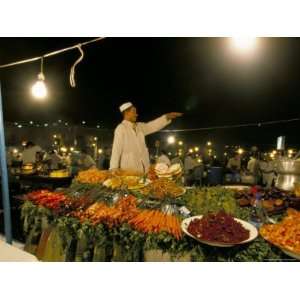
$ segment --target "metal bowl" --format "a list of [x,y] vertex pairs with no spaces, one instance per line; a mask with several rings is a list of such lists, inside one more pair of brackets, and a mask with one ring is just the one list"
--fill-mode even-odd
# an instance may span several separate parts
[[276,169],[278,174],[284,174],[295,175],[299,175],[300,177],[300,161],[287,158],[283,158],[279,160],[278,160],[276,164]]

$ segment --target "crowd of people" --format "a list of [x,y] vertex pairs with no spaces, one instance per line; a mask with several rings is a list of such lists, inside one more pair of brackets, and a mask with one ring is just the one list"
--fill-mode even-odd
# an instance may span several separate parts
[[254,151],[250,157],[237,152],[228,157],[224,157],[220,162],[215,155],[211,155],[200,157],[199,154],[187,152],[170,157],[165,149],[160,149],[159,153],[155,155],[151,155],[145,142],[145,136],[156,132],[168,125],[175,119],[182,116],[182,113],[173,112],[165,114],[158,118],[150,122],[137,122],[137,109],[131,102],[127,102],[119,107],[123,120],[115,129],[114,138],[111,148],[105,148],[101,153],[96,155],[87,147],[82,147],[68,153],[60,153],[56,150],[45,151],[39,146],[28,140],[22,152],[15,153],[13,149],[8,149],[7,154],[8,167],[12,169],[17,166],[44,164],[47,170],[68,169],[71,175],[75,175],[81,170],[85,170],[94,167],[101,169],[125,169],[137,171],[143,173],[147,172],[151,164],[158,163],[163,163],[169,165],[177,163],[181,165],[184,175],[184,185],[212,185],[228,183],[257,184],[262,184],[269,187],[273,185],[276,174],[276,167],[274,161],[268,156],[261,156],[258,151]]
[[164,163],[170,165],[176,163],[180,163],[184,171],[185,183],[187,185],[196,185],[233,184],[245,184],[254,185],[259,184],[268,187],[273,186],[276,178],[276,161],[267,155],[263,155],[258,152],[254,153],[251,155],[242,155],[234,152],[230,157],[219,160],[214,156],[204,157],[199,158],[199,155],[187,152],[186,154],[181,156],[177,155],[172,157],[168,156],[167,151],[162,150],[160,155],[155,159],[152,158],[152,162]]
[[[210,178],[211,173],[217,170],[220,175],[217,183],[222,184],[230,183],[255,184],[261,184],[271,188],[276,177],[276,165],[274,160],[268,156],[263,156],[258,153],[248,156],[235,153],[226,159],[224,158],[221,162],[212,156],[208,157],[201,157],[198,155],[187,152],[184,154],[170,156],[165,149],[161,149],[159,155],[150,155],[151,164],[158,163],[163,163],[169,166],[179,162],[184,173],[185,185],[207,185],[214,184]],[[23,150],[15,153],[13,148],[8,148],[7,155],[8,167],[12,169],[26,165],[42,163],[47,166],[48,171],[68,168],[71,175],[75,175],[81,170],[85,170],[94,167],[101,169],[110,169],[111,154],[112,149],[108,147],[104,148],[101,154],[98,154],[96,158],[92,155],[92,151],[87,147],[83,147],[77,151],[73,151],[67,154],[60,153],[56,150],[45,151],[39,146],[28,140]]]

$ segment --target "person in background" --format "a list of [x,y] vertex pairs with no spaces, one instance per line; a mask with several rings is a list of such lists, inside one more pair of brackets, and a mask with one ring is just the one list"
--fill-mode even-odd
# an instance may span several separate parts
[[249,161],[248,162],[247,166],[247,170],[252,177],[253,175],[253,184],[256,185],[258,183],[259,179],[259,172],[260,174],[259,165],[259,161],[256,157],[252,156],[251,156]]
[[194,169],[197,165],[197,163],[195,159],[194,159],[190,153],[187,153],[185,158],[184,161],[184,168],[185,180],[185,184],[188,186],[192,185],[194,180],[194,176],[193,175]]
[[110,159],[111,153],[111,149],[107,147],[105,147],[103,153],[100,154],[97,164],[97,168],[101,170],[108,170],[109,168]]
[[169,166],[171,165],[171,162],[167,154],[167,153],[163,148],[161,151],[161,155],[158,157],[157,162],[158,163],[163,163]]
[[171,160],[171,165],[174,164],[180,164],[182,170],[184,170],[184,166],[183,162],[181,158],[177,153]]
[[272,187],[276,176],[275,173],[275,164],[273,160],[269,157],[265,157],[267,158],[263,158],[259,163],[259,167],[262,174],[262,180],[264,185],[268,188]]
[[81,170],[86,170],[93,167],[96,167],[96,163],[95,162],[91,156],[90,154],[89,156],[88,150],[87,148],[83,148],[81,152],[80,158],[78,163],[80,171]]
[[23,165],[26,164],[32,164],[36,163],[37,155],[38,153],[42,152],[42,148],[39,146],[34,144],[33,142],[29,141],[28,141],[22,154]]
[[50,151],[49,155],[50,165],[50,169],[52,170],[56,170],[61,168],[62,162],[62,157],[56,152],[58,151],[53,150],[51,151]]
[[202,162],[198,164],[197,165],[193,170],[193,176],[194,182],[196,186],[200,186],[201,187],[203,182],[204,170],[204,165]]
[[227,167],[232,174],[233,180],[235,182],[240,182],[241,180],[240,172],[241,170],[241,158],[239,154],[237,153],[236,152],[235,156],[230,158],[227,164]]

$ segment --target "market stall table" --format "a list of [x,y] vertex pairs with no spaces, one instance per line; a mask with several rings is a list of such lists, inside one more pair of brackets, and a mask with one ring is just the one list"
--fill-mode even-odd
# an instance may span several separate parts
[[22,174],[18,176],[18,178],[19,182],[24,186],[29,186],[33,188],[31,189],[46,188],[55,189],[59,187],[65,187],[69,186],[72,180],[72,176],[66,177],[53,177],[42,175],[22,175]]
[[[223,248],[212,246],[196,240],[186,235],[181,232],[180,223],[189,216],[198,216],[221,212],[227,216],[226,229],[233,228],[238,238],[241,228],[231,222],[232,217],[243,222],[249,222],[259,215],[255,213],[252,203],[258,188],[243,190],[236,189],[232,190],[221,187],[212,187],[185,189],[174,181],[164,178],[155,178],[143,186],[139,177],[124,171],[114,172],[93,169],[80,172],[69,187],[58,191],[42,190],[33,191],[20,198],[22,202],[21,216],[26,237],[25,250],[35,255],[42,261],[281,261],[292,260],[280,248],[259,236],[247,243],[240,242],[232,247]],[[275,189],[260,189],[261,194],[265,197],[264,208],[269,208],[271,200],[274,205],[276,216],[272,217],[278,220],[284,216],[286,208],[296,201],[294,196]],[[205,229],[209,237],[218,233],[220,226],[215,224],[213,231]],[[277,211],[280,199],[280,205],[284,210]]]

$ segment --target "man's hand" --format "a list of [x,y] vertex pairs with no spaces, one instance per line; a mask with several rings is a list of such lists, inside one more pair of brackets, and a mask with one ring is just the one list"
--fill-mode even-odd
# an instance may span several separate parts
[[166,116],[168,120],[172,120],[178,117],[180,117],[184,114],[183,113],[175,112],[169,112],[171,113],[167,113]]

